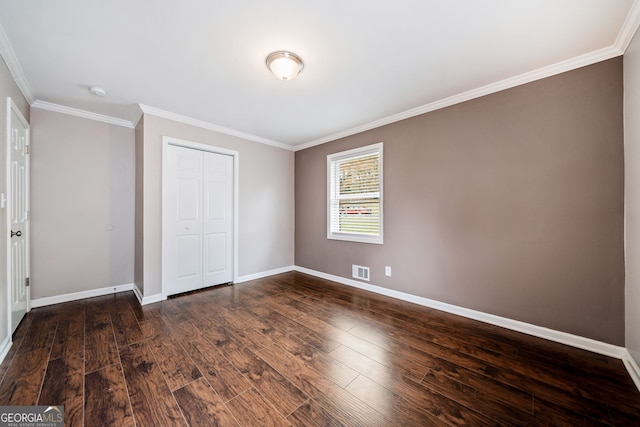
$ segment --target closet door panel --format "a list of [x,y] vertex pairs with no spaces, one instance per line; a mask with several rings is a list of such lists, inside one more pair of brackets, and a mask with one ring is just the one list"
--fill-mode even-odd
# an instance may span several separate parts
[[202,287],[203,279],[203,243],[202,239],[203,221],[202,211],[203,177],[203,153],[199,151],[175,146],[167,146],[167,178],[165,182],[167,186],[165,203],[169,204],[165,211],[166,217],[166,230],[168,237],[167,282],[167,295],[190,291]]
[[204,152],[204,220],[203,224],[204,236],[204,286],[209,286],[231,282],[233,278],[232,272],[233,258],[232,252],[233,232],[233,181],[234,173],[232,156],[215,153]]

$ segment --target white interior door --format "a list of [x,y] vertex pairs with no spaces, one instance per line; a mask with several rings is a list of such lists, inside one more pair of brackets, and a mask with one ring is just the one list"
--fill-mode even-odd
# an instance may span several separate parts
[[29,302],[28,276],[29,272],[29,133],[29,126],[25,119],[9,97],[7,103],[7,130],[8,134],[7,169],[8,211],[7,215],[9,236],[7,270],[11,293],[10,299],[11,311],[11,332],[13,333],[26,313],[30,309]]
[[204,190],[203,239],[204,243],[203,252],[204,260],[203,281],[204,287],[224,283],[232,282],[232,274],[233,210],[233,156],[207,152],[203,152],[204,168]]
[[172,145],[168,145],[165,152],[164,191],[164,224],[166,261],[163,287],[166,295],[176,294],[232,281],[233,275],[233,157],[225,155]]

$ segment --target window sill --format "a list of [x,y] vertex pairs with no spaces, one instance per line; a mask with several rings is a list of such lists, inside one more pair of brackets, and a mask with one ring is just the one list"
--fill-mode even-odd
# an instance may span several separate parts
[[383,238],[380,236],[364,236],[349,234],[341,234],[333,233],[327,235],[327,239],[332,240],[348,241],[349,242],[361,243],[378,244],[383,245]]

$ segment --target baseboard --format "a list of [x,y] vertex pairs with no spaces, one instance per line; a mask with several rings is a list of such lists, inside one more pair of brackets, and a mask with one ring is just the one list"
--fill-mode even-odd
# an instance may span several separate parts
[[238,277],[235,281],[235,283],[240,283],[252,280],[256,280],[262,278],[278,274],[289,272],[294,270],[296,266],[289,266],[267,271]]
[[133,290],[135,284],[127,284],[112,286],[96,289],[64,294],[55,296],[39,298],[31,300],[31,307],[34,308],[78,300],[88,298],[107,295],[127,291]]
[[617,346],[591,339],[527,323],[486,313],[426,298],[392,290],[378,286],[367,284],[350,279],[296,266],[294,270],[354,287],[428,307],[469,318],[541,338],[579,348],[618,359],[622,359],[626,351],[624,347]]
[[628,350],[625,349],[624,354],[622,360],[633,381],[640,392],[640,368]]
[[143,306],[143,298],[144,300],[143,294],[138,287],[134,282],[133,286],[133,290],[134,294],[138,300],[141,306],[142,304]]
[[[287,272],[294,270],[294,266],[289,266],[280,268],[267,271],[244,276],[240,276],[234,280],[234,283],[241,283],[266,277]],[[144,296],[138,287],[134,283],[133,287],[133,291],[141,305],[145,305],[162,301],[167,299],[167,297],[161,293],[149,296]]]
[[145,305],[154,303],[162,301],[163,300],[167,298],[163,298],[162,294],[157,294],[145,297],[138,287],[134,283],[133,289],[134,293],[138,300],[140,304],[141,305]]
[[8,335],[3,341],[0,345],[0,364],[3,362],[7,355],[11,347],[12,343],[11,339],[11,335]]

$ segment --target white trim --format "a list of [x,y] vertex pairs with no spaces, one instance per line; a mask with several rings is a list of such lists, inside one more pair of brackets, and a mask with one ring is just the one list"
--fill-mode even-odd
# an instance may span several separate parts
[[75,108],[39,100],[37,100],[31,104],[31,107],[60,113],[92,120],[129,128],[135,128],[135,125],[131,121],[91,112]]
[[241,283],[266,277],[284,273],[294,271],[296,268],[292,265],[290,266],[284,267],[262,272],[241,276],[236,279],[233,283]]
[[513,330],[541,338],[615,358],[622,359],[626,348],[583,337],[515,320],[494,315],[450,304],[380,287],[309,269],[303,267],[295,266],[295,271],[304,273],[350,286],[421,305],[479,321]]
[[168,298],[160,293],[149,296],[143,297],[141,304],[142,305],[146,305],[154,303],[160,302],[167,299]]
[[0,364],[3,362],[7,355],[12,345],[11,334],[9,334],[3,341],[0,345]]
[[221,126],[212,123],[159,109],[142,104],[138,104],[143,113],[158,117],[164,118],[185,124],[233,136],[247,140],[272,146],[290,151],[293,151],[294,147],[290,145],[268,139]]
[[464,102],[548,77],[596,63],[622,55],[618,48],[609,47],[570,59],[559,63],[544,67],[461,93],[414,108],[323,137],[298,145],[293,146],[294,151],[298,151],[376,128]]
[[[379,244],[384,244],[384,197],[383,193],[384,183],[384,157],[383,142],[377,143],[327,155],[327,167],[326,172],[327,180],[326,221],[327,239],[362,243]],[[361,157],[372,155],[373,154],[379,154],[379,170],[380,182],[379,191],[375,193],[358,194],[361,198],[378,196],[380,205],[379,216],[379,235],[367,235],[338,231],[334,231],[332,227],[332,220],[334,217],[333,209],[340,209],[337,204],[340,197],[337,193],[337,189],[331,184],[334,183],[336,188],[339,184],[335,181],[338,171],[332,172],[337,167],[337,163],[344,160],[352,160]],[[331,203],[335,200],[335,204]]]
[[16,84],[28,103],[31,104],[34,100],[33,94],[29,84],[7,36],[1,25],[0,28],[0,54],[3,58]]
[[140,108],[138,104],[138,112],[137,110],[136,115],[134,118],[131,122],[134,128],[137,127],[137,126],[144,115],[143,111]]
[[[284,273],[290,272],[295,270],[295,268],[292,264],[291,266],[283,267],[271,270],[237,277],[233,283],[238,284],[249,281]],[[145,297],[142,297],[142,293],[135,284],[133,290],[141,305],[145,305],[162,301],[167,299],[167,296],[162,294],[157,294]]]
[[630,353],[627,349],[625,349],[622,360],[633,381],[640,392],[640,368]]
[[[616,56],[623,55],[640,25],[640,1],[635,0],[632,5],[613,45],[596,51],[529,72],[421,106],[336,133],[297,145],[290,145],[216,125],[211,123],[170,112],[142,104],[138,104],[143,113],[165,118],[199,127],[288,150],[297,151],[318,145],[415,116],[506,89],[609,59]],[[34,104],[43,101],[35,101],[32,91],[5,32],[0,25],[0,53],[17,85],[29,104]],[[140,118],[139,115],[136,120],[127,122],[134,128]]]
[[636,0],[633,3],[614,44],[615,47],[623,54],[625,53],[634,36],[640,25],[640,1]]
[[89,298],[107,295],[127,291],[133,290],[134,284],[127,284],[111,286],[102,288],[76,292],[53,296],[34,299],[30,302],[33,308],[68,302]]
[[136,284],[134,284],[133,287],[133,291],[141,306],[144,305],[150,304],[162,301],[163,300],[167,298],[165,297],[163,298],[162,294],[157,294],[150,296],[145,297]]
[[137,285],[134,282],[133,286],[132,291],[133,289],[134,294],[138,300],[141,306],[142,304],[144,298],[143,296],[143,292],[141,292]]
[[640,0],[635,0],[632,5],[613,45],[566,60],[477,88],[423,105],[342,131],[300,144],[294,146],[293,150],[298,151],[376,128],[467,101],[521,85],[607,60],[624,54],[640,25]]
[[161,300],[167,299],[167,294],[163,284],[166,273],[164,268],[167,264],[165,250],[167,246],[165,228],[165,218],[168,216],[164,214],[165,206],[165,188],[166,154],[166,148],[170,145],[179,146],[204,151],[232,156],[234,168],[233,189],[234,204],[233,207],[233,266],[232,279],[235,283],[238,277],[239,247],[239,197],[240,177],[239,173],[240,163],[240,152],[215,146],[167,136],[162,136],[162,200],[161,204],[162,216],[162,240],[161,257],[162,261],[161,294]]

